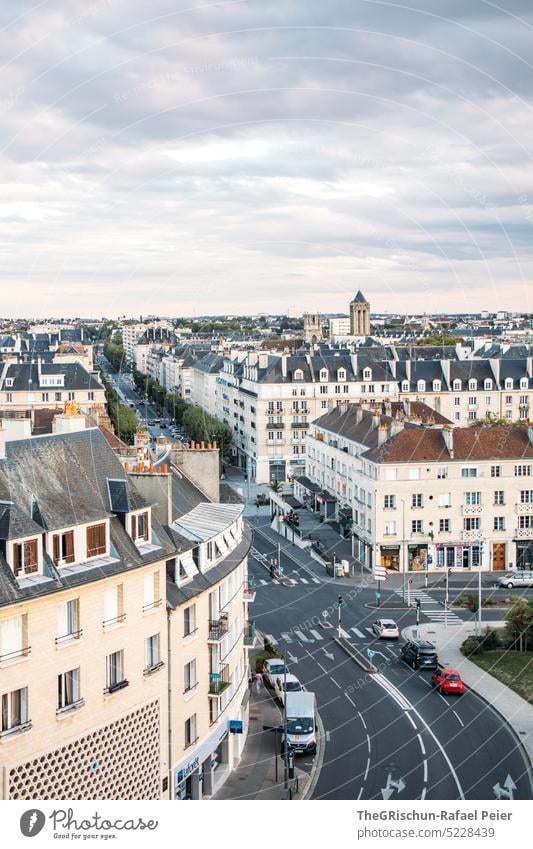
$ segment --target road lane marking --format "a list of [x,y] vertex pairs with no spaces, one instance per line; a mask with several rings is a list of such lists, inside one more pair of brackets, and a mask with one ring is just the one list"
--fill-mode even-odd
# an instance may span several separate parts
[[372,628],[367,626],[366,628],[365,626],[365,630],[373,637],[375,636],[374,632]]
[[310,632],[317,641],[321,641],[323,640],[323,636],[315,630],[314,629],[310,629],[309,628]]
[[340,689],[342,689],[340,685],[336,682],[337,681],[330,676],[330,680]]
[[370,737],[367,732],[367,743],[369,754],[371,751],[371,742]]
[[350,636],[347,631],[345,631],[341,626],[340,631],[341,637],[345,638],[346,639],[350,639]]
[[309,582],[308,580],[300,576],[299,579],[301,583],[308,584]]
[[407,718],[416,732],[417,728],[417,727],[414,721],[410,715],[408,711],[406,711],[405,714],[406,718]]
[[299,639],[306,643],[313,642],[313,640],[311,640],[307,637],[299,630],[294,629],[294,633],[298,638]]
[[279,585],[279,581],[275,579],[272,579],[271,583],[272,582],[274,584]]
[[448,702],[447,701],[441,693],[437,693],[447,706],[448,706]]
[[416,676],[421,680],[428,686],[431,688],[433,687],[433,684],[421,675]]
[[266,639],[273,645],[278,645],[278,641],[271,635],[267,634],[265,634]]
[[356,707],[356,705],[351,698],[345,691],[344,694],[349,701],[352,705],[355,709]]
[[327,670],[321,665],[319,661],[316,661],[317,664],[323,672],[327,674]]
[[260,584],[264,586],[265,585],[267,584],[267,581],[263,579],[259,579]]
[[361,787],[359,793],[357,797],[358,801],[361,797],[363,792],[363,787]]
[[326,741],[329,742],[330,742],[331,737],[330,736],[330,731],[327,730],[325,733],[326,735]]
[[426,792],[427,790],[426,786],[424,786],[422,792],[421,796],[421,800],[424,800],[426,796]]
[[423,740],[420,734],[417,735],[421,750],[423,756],[424,755],[426,754],[426,750],[424,745]]
[[365,721],[361,712],[360,711],[358,712],[359,718],[360,718],[364,728],[367,729],[367,726]]
[[423,771],[424,769],[423,778],[424,784],[426,784],[428,779],[428,766],[427,761],[428,760],[424,759],[423,764]]
[[402,709],[406,711],[410,709],[412,706],[404,697],[398,689],[386,678],[380,673],[373,675],[373,679],[379,684]]
[[360,638],[364,638],[365,635],[357,628],[352,626],[350,630],[354,632],[356,636]]
[[311,580],[315,583],[321,584],[319,583],[321,583],[320,579],[316,578],[312,578]]
[[371,761],[369,757],[367,760],[366,768],[363,781],[364,780],[366,783],[366,779],[367,779]]
[[461,718],[456,712],[454,709],[453,711],[452,711],[461,725],[463,727],[464,727],[464,723]]
[[288,644],[293,642],[293,640],[291,636],[287,633],[282,632],[281,635],[281,636],[286,643]]

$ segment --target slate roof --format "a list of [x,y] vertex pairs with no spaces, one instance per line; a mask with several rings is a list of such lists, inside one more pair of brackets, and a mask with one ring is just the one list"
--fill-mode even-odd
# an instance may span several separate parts
[[[102,390],[103,387],[98,380],[78,363],[41,363],[41,372],[44,377],[59,374],[64,374],[64,385],[56,388],[60,390]],[[16,363],[9,365],[5,377],[14,379],[9,391],[25,391],[39,389],[38,363]],[[42,386],[43,391],[54,391],[55,387],[51,386]],[[5,389],[5,381],[2,388]]]
[[355,296],[352,301],[352,303],[360,303],[367,304],[368,302],[362,293],[359,289],[357,293]]

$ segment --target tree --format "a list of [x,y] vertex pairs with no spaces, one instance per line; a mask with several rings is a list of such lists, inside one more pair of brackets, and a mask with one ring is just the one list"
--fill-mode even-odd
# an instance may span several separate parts
[[521,652],[526,651],[529,643],[533,642],[533,600],[524,598],[513,598],[510,606],[505,616],[506,622],[506,632],[512,643],[512,647]]
[[432,345],[433,346],[453,346],[464,341],[462,338],[456,337],[450,334],[436,332],[430,335],[417,340],[417,345],[424,346]]

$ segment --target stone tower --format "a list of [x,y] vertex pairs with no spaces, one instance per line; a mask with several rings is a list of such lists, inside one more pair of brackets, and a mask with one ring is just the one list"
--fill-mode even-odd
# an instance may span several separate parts
[[323,338],[322,323],[322,319],[320,314],[312,313],[304,313],[304,329],[305,341],[313,343],[319,342]]
[[355,336],[366,336],[370,335],[370,304],[365,298],[360,289],[350,304],[350,335]]

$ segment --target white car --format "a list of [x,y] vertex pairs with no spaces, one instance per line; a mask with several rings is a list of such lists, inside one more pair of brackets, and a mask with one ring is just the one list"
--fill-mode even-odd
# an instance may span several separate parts
[[287,674],[286,676],[282,675],[277,676],[274,681],[274,695],[283,705],[286,692],[299,692],[303,690],[303,688],[297,677],[292,674]]
[[272,688],[274,687],[276,677],[282,676],[285,670],[284,662],[282,658],[269,658],[263,662],[262,673],[264,681],[267,684]]
[[372,625],[372,630],[379,638],[388,639],[399,639],[399,629],[397,624],[392,619],[377,619]]

